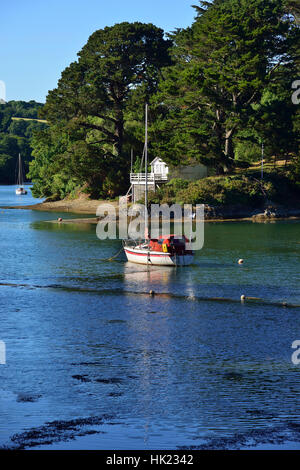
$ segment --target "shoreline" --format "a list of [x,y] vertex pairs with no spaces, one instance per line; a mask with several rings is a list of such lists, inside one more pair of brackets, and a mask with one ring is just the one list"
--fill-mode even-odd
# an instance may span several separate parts
[[[240,206],[213,206],[205,205],[205,215],[204,222],[233,222],[250,221],[258,223],[267,222],[273,222],[283,220],[300,220],[300,209],[294,207],[289,208],[272,203],[270,203],[259,209],[247,208]],[[84,197],[71,200],[63,200],[52,202],[45,202],[22,206],[0,206],[1,209],[12,209],[33,210],[45,212],[67,213],[87,215],[94,217],[72,218],[64,219],[62,214],[61,221],[57,219],[46,221],[53,223],[85,223],[96,224],[101,220],[96,215],[97,208],[102,203],[112,204],[116,210],[116,220],[119,219],[118,213],[119,201],[93,200]]]
[[102,203],[109,203],[118,208],[118,202],[114,201],[94,200],[83,198],[79,198],[72,200],[64,200],[52,202],[45,202],[22,206],[23,205],[0,207],[7,209],[14,209],[33,210],[49,212],[57,212],[92,215],[96,215],[97,207]]

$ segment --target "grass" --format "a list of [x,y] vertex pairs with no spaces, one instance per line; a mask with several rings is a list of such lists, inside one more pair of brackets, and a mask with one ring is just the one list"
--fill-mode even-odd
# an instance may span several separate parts
[[[269,171],[273,171],[277,169],[287,169],[291,166],[292,162],[291,160],[277,160],[273,157],[273,161],[268,161],[264,160],[263,163],[263,170],[267,172]],[[261,171],[262,162],[261,160],[256,162],[251,163],[249,167],[245,170],[244,168],[235,168],[233,175],[234,174],[242,174],[240,173],[246,174],[244,173],[250,174],[253,172]]]
[[47,120],[38,119],[32,118],[14,117],[11,118],[11,119],[16,121],[20,120],[29,121],[34,121],[43,123],[47,123]]

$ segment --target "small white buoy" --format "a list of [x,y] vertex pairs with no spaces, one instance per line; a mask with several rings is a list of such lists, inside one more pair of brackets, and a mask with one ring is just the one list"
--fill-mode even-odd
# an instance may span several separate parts
[[149,294],[151,295],[149,296],[154,296],[155,294],[156,293],[152,290],[150,290]]
[[245,301],[246,297],[244,294],[242,295],[241,296],[241,300],[242,302]]
[[62,222],[62,218],[60,216],[58,219],[58,222]]
[[238,264],[243,264],[244,260],[243,259],[239,259],[238,262]]

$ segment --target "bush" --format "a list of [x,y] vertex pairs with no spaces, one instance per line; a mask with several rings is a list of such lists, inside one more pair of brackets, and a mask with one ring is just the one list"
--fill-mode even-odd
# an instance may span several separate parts
[[158,204],[173,204],[176,198],[177,193],[181,190],[185,190],[189,185],[189,181],[178,178],[174,178],[165,185],[156,190],[156,192],[151,191],[148,195],[148,199],[149,203]]
[[247,205],[251,207],[257,207],[261,205],[266,198],[272,198],[274,193],[274,188],[271,182],[267,181],[262,182],[254,178],[237,176],[231,177],[209,177],[193,182],[184,182],[185,188],[177,191],[173,189],[175,185],[171,186],[172,192],[167,184],[156,193],[155,203],[162,203],[166,202],[170,204],[175,202],[181,204],[206,204],[214,206],[227,205]]
[[261,148],[258,144],[249,142],[239,142],[236,144],[235,151],[235,159],[238,161],[249,162],[253,162],[259,160],[261,157]]
[[300,187],[299,180],[296,169],[293,175],[286,172],[265,172],[263,181],[260,172],[251,172],[251,175],[238,175],[222,177],[209,177],[191,182],[175,178],[155,192],[149,192],[149,202],[159,204],[166,203],[170,205],[174,203],[182,204],[207,204],[213,206],[234,205],[247,206],[251,208],[259,208],[267,200],[282,204],[288,204],[295,205],[299,204],[300,198]]
[[189,183],[189,181],[179,178],[172,178],[167,184],[168,187],[175,192],[179,191],[180,190],[185,189],[188,187]]

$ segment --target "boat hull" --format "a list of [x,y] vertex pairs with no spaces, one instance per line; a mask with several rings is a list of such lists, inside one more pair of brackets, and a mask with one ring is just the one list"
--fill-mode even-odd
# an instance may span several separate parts
[[23,189],[18,188],[17,190],[16,188],[16,195],[26,195],[27,193],[27,191]]
[[145,250],[132,248],[124,248],[125,253],[128,261],[139,264],[150,265],[176,266],[181,266],[190,265],[193,261],[193,254],[175,255],[169,253],[165,253]]

